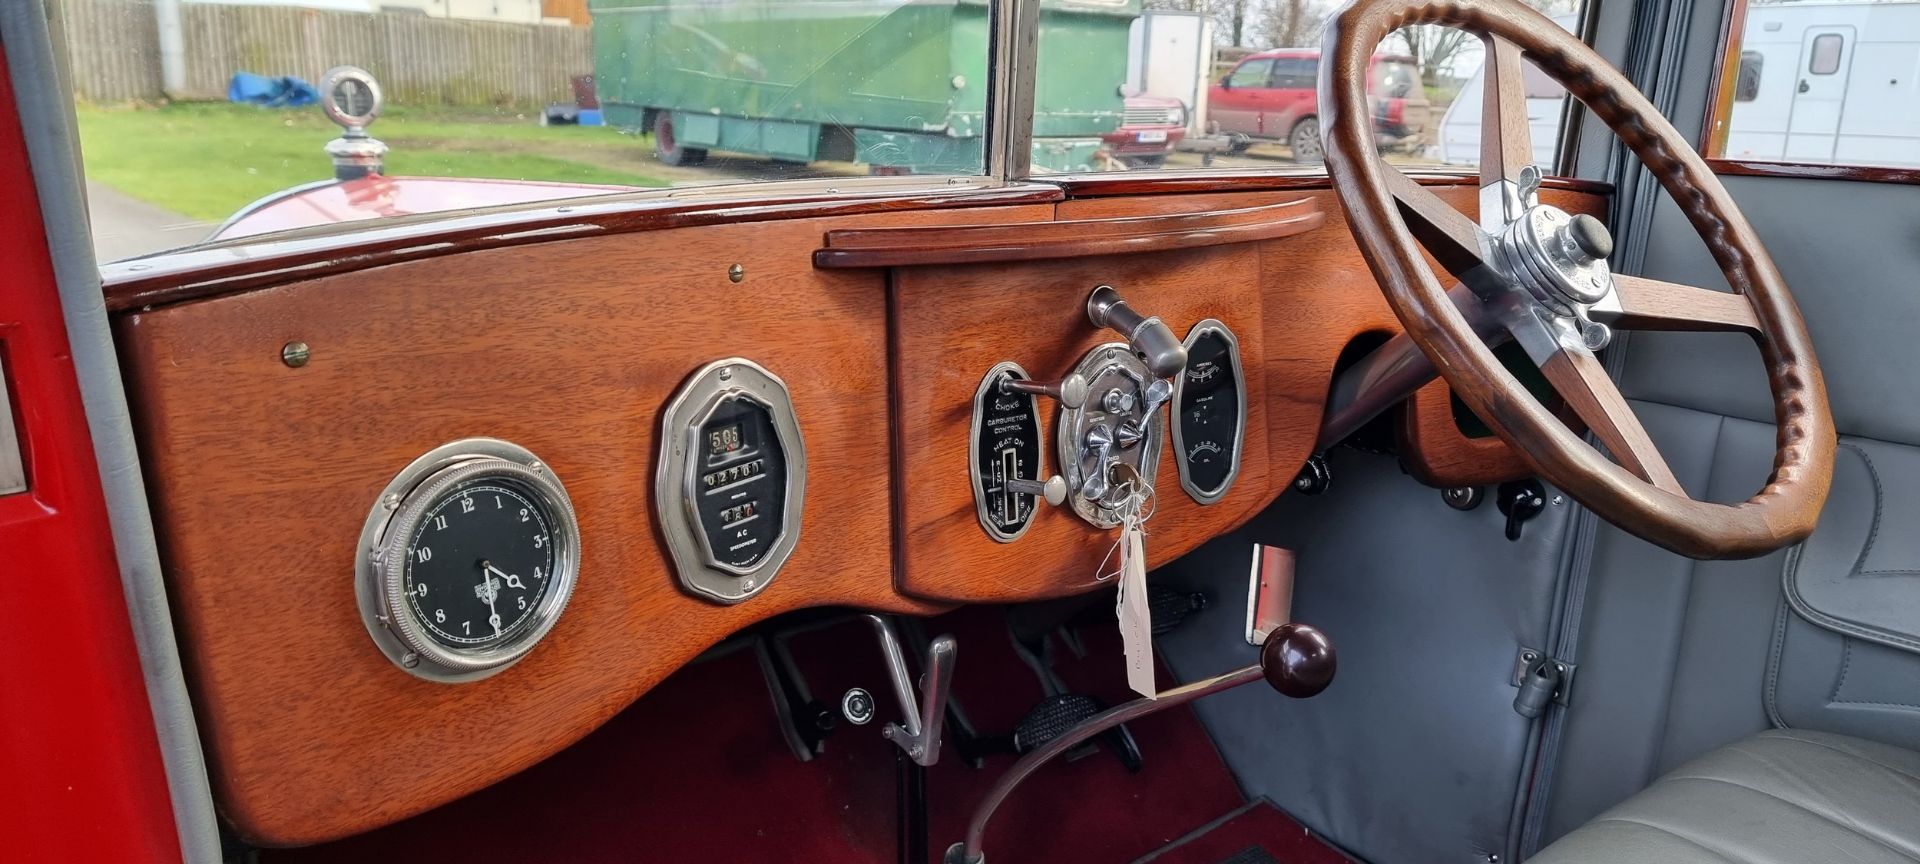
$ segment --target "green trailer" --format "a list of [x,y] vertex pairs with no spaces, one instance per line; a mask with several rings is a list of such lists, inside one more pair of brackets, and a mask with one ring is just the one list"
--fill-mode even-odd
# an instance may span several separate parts
[[[674,164],[698,163],[709,149],[755,154],[793,162],[832,160],[866,163],[879,173],[979,173],[983,167],[989,45],[987,0],[591,0],[597,94],[607,123],[631,131],[652,131],[660,158]],[[1130,22],[1139,16],[1141,0],[1043,0],[1033,146],[1034,166],[1057,171],[1090,170],[1104,135],[1121,124]]]

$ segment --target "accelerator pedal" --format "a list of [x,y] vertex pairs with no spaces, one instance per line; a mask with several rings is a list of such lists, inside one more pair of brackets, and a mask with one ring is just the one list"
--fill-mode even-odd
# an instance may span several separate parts
[[[1104,710],[1105,706],[1090,696],[1074,693],[1057,693],[1044,698],[1017,724],[1013,737],[1015,752],[1024,754],[1043,746]],[[1143,760],[1136,741],[1125,726],[1118,726],[1095,739],[1106,745],[1131,773],[1139,773],[1143,767]],[[1076,760],[1092,753],[1096,745],[1089,743],[1066,753],[1067,760]]]

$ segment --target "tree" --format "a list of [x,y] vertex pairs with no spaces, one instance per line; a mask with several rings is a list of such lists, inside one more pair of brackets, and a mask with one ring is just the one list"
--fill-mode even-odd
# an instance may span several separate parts
[[1397,33],[1406,45],[1420,72],[1423,84],[1429,87],[1437,86],[1439,74],[1461,50],[1469,45],[1474,37],[1464,30],[1436,25],[1414,25],[1400,29]]
[[1241,45],[1246,32],[1250,0],[1145,0],[1144,7],[1149,10],[1160,10],[1200,12],[1210,15],[1216,24],[1216,40],[1224,36],[1227,45]]
[[1260,21],[1259,34],[1266,47],[1307,47],[1316,43],[1324,29],[1327,12],[1312,0],[1261,0],[1258,11]]

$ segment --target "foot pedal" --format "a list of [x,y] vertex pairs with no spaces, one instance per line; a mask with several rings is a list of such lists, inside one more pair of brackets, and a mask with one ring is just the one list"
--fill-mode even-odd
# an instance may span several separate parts
[[[1045,698],[1028,713],[1017,726],[1012,740],[1015,752],[1023,754],[1035,750],[1105,710],[1106,706],[1090,696],[1073,693],[1060,693]],[[1124,724],[1105,732],[1097,739],[1105,744],[1131,773],[1140,773],[1144,763],[1136,741]],[[1065,754],[1068,760],[1076,760],[1092,753],[1095,748],[1092,741]]]
[[1072,693],[1062,693],[1043,698],[1016,726],[1013,738],[1015,751],[1023,754],[1038,748],[1095,715],[1102,709],[1097,701],[1088,696]]
[[1152,621],[1151,634],[1157,637],[1165,634],[1181,624],[1192,613],[1204,609],[1208,603],[1207,596],[1197,592],[1180,592],[1163,586],[1150,584],[1148,589],[1149,607]]

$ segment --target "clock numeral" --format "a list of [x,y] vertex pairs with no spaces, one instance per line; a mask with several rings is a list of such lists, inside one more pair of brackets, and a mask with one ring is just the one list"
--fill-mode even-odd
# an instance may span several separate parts
[[521,508],[519,511],[519,521],[523,523],[529,521],[530,517],[529,509],[525,508]]
[[445,623],[446,619],[446,615],[443,609],[435,609],[435,619],[436,623]]
[[445,515],[439,515],[435,517],[434,526],[436,530],[445,530],[448,526],[448,521]]
[[517,597],[518,608],[523,611],[527,608],[527,602],[524,596]]
[[496,510],[503,509],[503,503],[501,498],[499,495],[495,495]]
[[415,557],[417,562],[426,562],[431,560],[433,554],[430,547],[422,546],[415,549]]
[[470,513],[475,509],[475,505],[470,498],[462,498],[461,503],[462,509],[462,513]]
[[536,565],[533,569],[533,576],[537,579],[544,578],[544,574],[542,568]]
[[471,621],[462,621],[463,635],[471,635]]
[[534,544],[535,548],[543,548],[547,537],[546,535],[543,534],[534,536]]
[[428,585],[424,582],[420,582],[415,585],[414,592],[418,597],[425,597],[428,593]]

